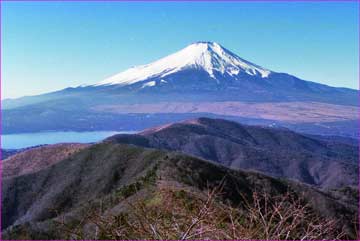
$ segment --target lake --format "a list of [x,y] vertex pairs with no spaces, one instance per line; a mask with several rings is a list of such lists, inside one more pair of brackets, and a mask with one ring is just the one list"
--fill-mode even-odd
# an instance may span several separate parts
[[39,145],[45,144],[66,143],[73,143],[71,142],[80,143],[86,143],[97,142],[115,134],[125,133],[127,134],[136,133],[130,131],[126,132],[108,131],[101,131],[81,132],[77,132],[69,131],[61,132],[55,131],[53,132],[44,132],[30,133],[10,134],[6,134],[1,136],[2,145],[1,148],[8,149],[16,149],[29,147]]

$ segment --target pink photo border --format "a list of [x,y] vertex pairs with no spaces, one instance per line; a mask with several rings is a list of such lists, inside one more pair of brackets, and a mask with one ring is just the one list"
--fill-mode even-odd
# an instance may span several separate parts
[[[358,2],[358,13],[360,13],[360,0],[221,0],[158,0],[96,0],[0,0],[0,58],[0,98],[2,93],[2,48],[2,2],[145,2],[205,2],[265,2],[263,3],[270,2]],[[0,138],[0,200],[2,200],[2,148],[2,138]],[[359,47],[358,58],[358,80],[359,88],[360,90],[360,48]],[[358,140],[360,140],[360,108],[358,108]],[[0,103],[0,137],[2,132],[2,111],[1,100]],[[359,180],[358,188],[360,188],[360,158],[358,161],[358,182]],[[358,218],[360,221],[360,200],[358,200]],[[0,220],[0,240],[3,240],[1,231],[2,223],[2,218]],[[358,19],[358,36],[360,36],[360,16]],[[358,107],[360,107],[360,92],[359,90],[358,100]],[[0,203],[0,216],[2,217],[2,207]],[[360,224],[358,224],[358,236],[360,233]],[[358,150],[360,154],[360,145]],[[358,238],[360,241],[360,236]],[[360,192],[360,189],[357,190]]]

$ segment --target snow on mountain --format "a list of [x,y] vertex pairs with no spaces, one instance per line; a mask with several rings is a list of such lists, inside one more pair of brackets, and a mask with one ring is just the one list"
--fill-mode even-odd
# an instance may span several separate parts
[[156,85],[156,82],[154,81],[150,81],[148,82],[144,84],[143,84],[142,88],[147,87],[151,87]]
[[[156,77],[162,78],[178,71],[191,68],[205,70],[209,75],[211,77],[215,79],[214,73],[216,72],[233,76],[242,73],[263,78],[268,77],[271,72],[268,70],[242,59],[217,43],[213,42],[196,42],[175,53],[147,65],[137,66],[108,78],[96,84],[95,86],[106,85],[122,85],[120,86],[130,85],[140,81],[143,81],[149,78]],[[142,87],[153,86],[156,83],[148,83]]]

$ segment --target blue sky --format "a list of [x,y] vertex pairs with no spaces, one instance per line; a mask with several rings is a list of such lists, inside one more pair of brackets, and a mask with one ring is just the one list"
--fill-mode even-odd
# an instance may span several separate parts
[[174,52],[196,41],[215,41],[234,52],[241,57],[273,71],[286,72],[301,78],[334,86],[343,86],[358,89],[359,43],[359,11],[357,2],[319,2],[315,3],[289,2],[275,2],[271,3],[255,2],[165,2],[6,2],[2,2],[1,22],[2,32],[2,98],[12,98],[27,95],[33,95],[72,86],[95,83],[105,78],[135,65],[145,64]]

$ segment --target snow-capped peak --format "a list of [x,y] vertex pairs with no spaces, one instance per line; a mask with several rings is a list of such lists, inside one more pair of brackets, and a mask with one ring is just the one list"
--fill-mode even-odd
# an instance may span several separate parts
[[127,85],[142,81],[152,77],[157,77],[161,78],[178,71],[189,68],[193,68],[205,70],[212,78],[215,78],[214,72],[219,72],[222,74],[236,75],[242,72],[255,76],[265,78],[272,72],[268,70],[242,59],[236,55],[214,42],[196,42],[175,53],[147,65],[137,66],[115,75],[100,82],[95,85]]

